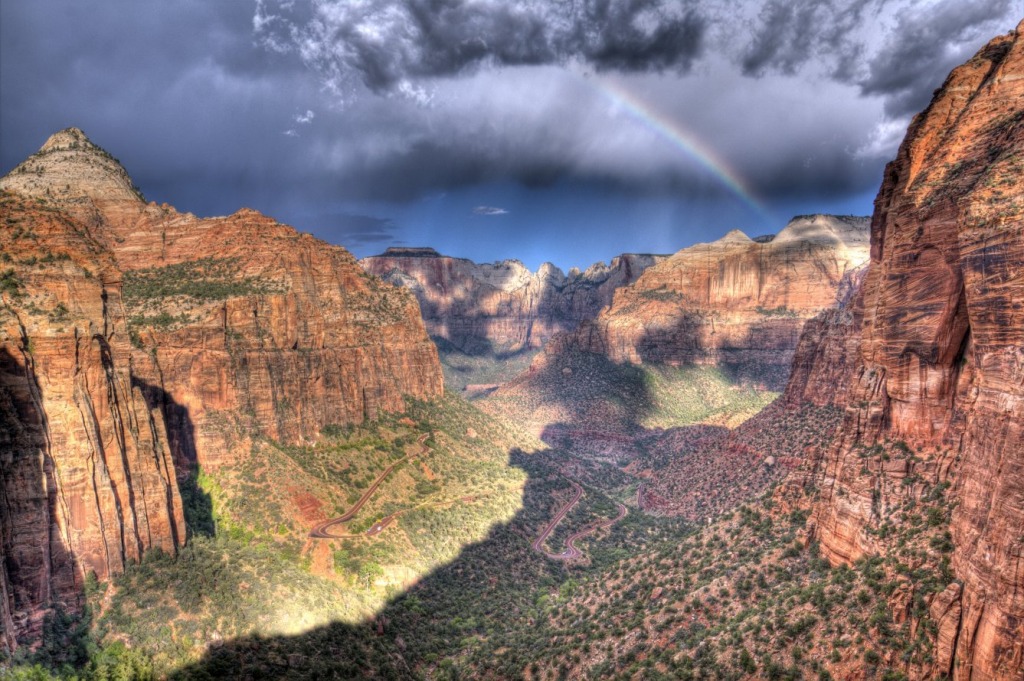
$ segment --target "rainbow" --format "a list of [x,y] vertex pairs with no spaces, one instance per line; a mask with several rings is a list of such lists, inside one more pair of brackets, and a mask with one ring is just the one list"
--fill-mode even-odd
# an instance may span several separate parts
[[678,124],[655,110],[649,105],[621,86],[611,81],[593,76],[587,79],[603,97],[626,112],[636,121],[651,131],[669,142],[708,171],[760,217],[770,223],[774,221],[769,213],[743,181],[715,152]]

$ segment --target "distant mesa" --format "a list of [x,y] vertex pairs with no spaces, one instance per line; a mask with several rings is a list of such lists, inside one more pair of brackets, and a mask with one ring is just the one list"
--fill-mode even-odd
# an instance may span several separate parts
[[410,257],[433,258],[443,257],[440,253],[433,248],[427,247],[388,247],[383,254],[373,257],[391,257],[395,258]]

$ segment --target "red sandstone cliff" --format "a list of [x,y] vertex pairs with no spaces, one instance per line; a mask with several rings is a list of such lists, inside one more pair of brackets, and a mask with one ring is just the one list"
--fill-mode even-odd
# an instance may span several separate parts
[[252,436],[261,436],[292,443],[316,437],[325,425],[359,422],[384,410],[401,411],[405,398],[432,398],[444,390],[436,349],[426,334],[414,296],[364,273],[351,254],[247,209],[228,217],[204,219],[143,201],[119,163],[74,128],[53,135],[41,150],[0,180],[4,198],[0,239],[3,306],[0,310],[0,383],[2,527],[0,584],[4,595],[0,617],[7,645],[35,636],[43,610],[57,603],[75,607],[84,574],[93,569],[102,580],[152,546],[172,551],[186,539],[177,479],[189,473],[196,462],[211,471],[249,456]]
[[48,608],[78,609],[85,575],[91,572],[104,580],[155,546],[171,553],[186,539],[182,507],[162,414],[146,404],[144,379],[132,369],[132,349],[120,314],[119,274],[111,257],[89,236],[84,225],[47,206],[22,195],[4,192],[0,197],[0,481],[0,614],[5,646],[13,649],[18,638],[30,640],[38,634]]
[[362,259],[360,263],[368,272],[413,291],[419,302],[430,335],[446,340],[464,352],[474,354],[490,351],[509,351],[542,346],[555,333],[574,330],[582,321],[592,319],[609,304],[616,289],[631,284],[649,267],[667,257],[647,254],[624,254],[612,259],[611,264],[597,263],[582,273],[574,269],[567,275],[547,262],[534,274],[516,260],[480,265],[466,259],[443,256],[432,249],[390,248],[382,255]]
[[715,242],[688,247],[646,270],[634,284],[617,290],[612,305],[594,320],[552,344],[548,355],[571,348],[604,355],[616,362],[729,365],[773,385],[784,385],[804,321],[837,304],[844,280],[868,258],[867,223],[866,219],[817,215],[796,218],[772,240],[755,242],[737,230]]
[[953,71],[928,108],[914,120],[895,160],[887,167],[872,222],[871,265],[850,316],[816,321],[800,346],[789,398],[823,401],[837,384],[847,412],[838,442],[811,462],[820,494],[812,519],[823,553],[836,563],[893,549],[878,526],[905,502],[917,499],[926,486],[950,484],[953,581],[941,593],[928,597],[936,647],[931,666],[908,669],[912,676],[963,679],[1024,679],[1024,305],[1024,68],[1024,23],[1014,33],[994,39],[970,61]]

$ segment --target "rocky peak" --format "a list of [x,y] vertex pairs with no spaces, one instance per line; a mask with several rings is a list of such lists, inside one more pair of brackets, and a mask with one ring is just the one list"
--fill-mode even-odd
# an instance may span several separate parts
[[717,244],[749,244],[752,240],[742,231],[738,229],[733,229],[724,236],[715,242]]
[[843,244],[849,247],[866,247],[870,239],[870,218],[850,215],[837,216],[833,215],[816,214],[796,216],[786,226],[771,242],[780,244],[791,241],[814,242],[834,244]]
[[82,149],[93,150],[100,150],[97,146],[91,142],[82,130],[76,127],[70,127],[53,134],[44,144],[40,149],[40,153],[44,153],[61,150],[78,150]]
[[92,201],[125,201],[135,203],[143,203],[143,197],[119,161],[89,139],[82,130],[72,127],[59,131],[48,138],[39,151],[29,157],[0,180],[0,189],[16,192],[26,196],[70,204]]

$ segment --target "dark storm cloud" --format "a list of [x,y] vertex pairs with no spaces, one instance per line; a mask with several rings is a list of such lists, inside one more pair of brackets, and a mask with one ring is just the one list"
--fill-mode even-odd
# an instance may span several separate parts
[[762,6],[747,46],[741,56],[740,63],[744,74],[757,77],[773,71],[791,75],[808,65],[823,68],[834,80],[858,86],[862,95],[882,97],[886,112],[891,117],[903,117],[922,109],[950,70],[967,59],[982,43],[1006,25],[1013,8],[1012,0],[941,0],[929,3],[894,0],[768,0]]
[[504,66],[556,64],[576,59],[600,70],[643,71],[655,69],[688,70],[701,53],[707,22],[695,3],[676,0],[525,0],[514,3],[498,0],[467,2],[463,0],[386,0],[359,2],[345,0],[305,3],[260,1],[254,21],[258,38],[273,51],[295,51],[334,88],[354,77],[374,92],[389,91],[419,78],[454,76],[485,64]]
[[873,0],[857,0],[842,2],[815,0],[769,0],[761,7],[756,25],[740,58],[742,69],[746,75],[759,76],[772,69],[791,75],[810,60],[825,59],[833,65],[834,73],[845,74],[850,72],[857,53],[863,50],[863,46],[851,37],[851,32],[861,23],[865,9]]
[[970,57],[977,45],[991,36],[1013,8],[1012,0],[976,0],[970,3],[959,0],[946,0],[921,11],[899,15],[895,29],[883,46],[868,63],[868,74],[858,82],[864,94],[885,96],[886,112],[892,116],[904,116],[922,109],[950,70]]
[[[1016,21],[1010,0],[789,0],[408,0],[320,0],[142,3],[132,0],[35,0],[0,3],[0,171],[10,169],[62,127],[78,126],[122,161],[146,196],[203,215],[227,214],[247,205],[343,244],[374,246],[416,236],[444,195],[463,197],[435,227],[439,235],[455,222],[485,233],[515,228],[531,236],[529,200],[588,192],[586,206],[621,196],[622,204],[682,197],[694,206],[747,205],[722,183],[720,171],[697,162],[679,139],[698,142],[766,203],[870,194],[906,127],[905,114],[924,105],[949,68]],[[474,205],[509,208],[506,218],[474,218]],[[614,223],[595,208],[592,222]],[[424,215],[403,212],[403,206],[424,207]],[[399,226],[374,215],[393,215]]]
[[398,229],[394,222],[390,219],[360,214],[339,212],[314,215],[309,220],[309,224],[314,225],[318,235],[331,241],[356,247],[371,246],[383,243],[398,243]]

